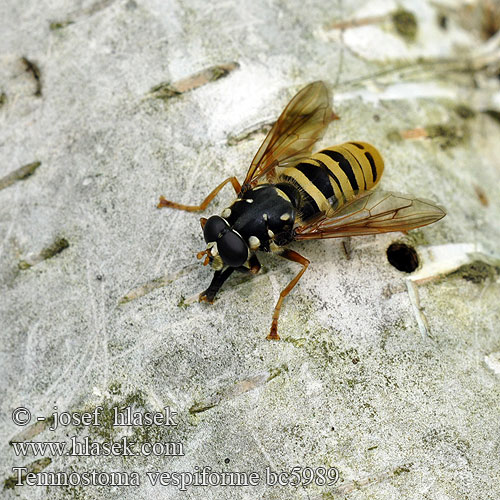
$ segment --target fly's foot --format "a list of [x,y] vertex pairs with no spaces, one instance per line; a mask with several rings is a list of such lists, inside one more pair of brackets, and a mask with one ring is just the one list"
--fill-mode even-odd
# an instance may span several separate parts
[[206,302],[210,304],[213,304],[215,300],[215,294],[210,293],[208,290],[203,291],[205,292],[200,293],[199,298],[199,302]]
[[170,207],[175,204],[166,199],[162,196],[160,196],[160,199],[158,205],[157,203],[157,208]]
[[268,340],[280,340],[280,337],[277,332],[277,323],[276,325],[273,321],[270,332],[266,338]]

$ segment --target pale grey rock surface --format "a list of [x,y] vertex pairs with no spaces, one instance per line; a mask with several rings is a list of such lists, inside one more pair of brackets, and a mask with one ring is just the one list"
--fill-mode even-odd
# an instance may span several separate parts
[[[42,162],[32,175],[0,190],[0,241],[1,325],[0,471],[2,498],[295,499],[337,498],[370,499],[492,499],[500,497],[500,293],[498,260],[500,237],[500,156],[498,39],[481,40],[481,7],[473,2],[362,2],[221,2],[140,0],[31,2],[6,0],[0,7],[0,179],[32,161]],[[233,138],[276,118],[293,93],[307,83],[321,78],[332,86],[338,121],[331,123],[321,146],[357,139],[374,143],[387,161],[382,188],[430,198],[446,207],[449,215],[438,224],[410,233],[350,239],[348,257],[340,240],[293,244],[293,248],[311,259],[310,268],[285,303],[280,321],[281,342],[266,342],[274,302],[296,271],[295,265],[264,255],[262,273],[251,279],[236,276],[226,284],[213,307],[191,300],[208,285],[210,274],[194,257],[204,246],[197,215],[154,207],[160,194],[183,203],[197,203],[224,178],[235,173],[241,180],[264,135],[260,132],[238,141]],[[196,466],[228,471],[289,470],[293,467],[338,467],[341,479],[333,486],[281,487],[273,486],[192,488],[181,494],[176,487],[152,487],[146,471],[194,471]],[[182,442],[185,456],[177,457],[16,457],[10,441],[65,441],[74,435],[102,442],[127,436],[138,442]],[[37,471],[138,471],[140,487],[73,487],[13,486],[13,467],[30,466]],[[103,406],[102,427],[70,426],[51,431],[44,425],[20,427],[11,422],[13,409],[26,406],[35,418],[59,411],[82,412]],[[108,419],[112,406],[128,406],[140,412],[170,408],[177,413],[177,428],[113,428]],[[226,77],[171,99],[154,99],[149,91],[161,83],[179,81],[207,68],[235,61],[240,65]],[[387,263],[386,249],[393,240],[415,245],[423,260],[421,281],[410,279]],[[234,197],[227,186],[206,213],[219,213]],[[416,14],[416,34],[409,18],[399,26],[391,17],[400,7]],[[23,56],[40,68],[40,97],[33,73],[26,70]],[[326,30],[325,25],[354,20],[350,27]]]

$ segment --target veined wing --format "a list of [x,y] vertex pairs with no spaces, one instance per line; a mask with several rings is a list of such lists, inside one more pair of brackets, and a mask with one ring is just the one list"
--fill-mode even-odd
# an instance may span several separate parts
[[272,181],[277,166],[290,165],[297,162],[300,158],[311,154],[313,144],[321,138],[327,126],[335,117],[330,104],[330,97],[325,84],[321,81],[317,81],[310,84],[296,94],[287,106],[269,132],[254,158],[248,171],[242,187],[243,191],[253,186],[264,176]]
[[329,216],[325,214],[320,216],[306,225],[296,228],[295,240],[330,238],[373,234],[397,231],[406,231],[430,224],[443,218],[446,214],[444,209],[430,201],[417,198],[411,195],[380,191],[371,191],[359,197]]

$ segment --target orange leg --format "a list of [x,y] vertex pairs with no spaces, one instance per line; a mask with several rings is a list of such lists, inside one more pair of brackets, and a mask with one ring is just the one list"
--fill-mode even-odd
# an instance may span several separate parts
[[192,212],[201,211],[205,210],[206,208],[224,186],[230,181],[237,194],[241,193],[241,187],[236,177],[230,177],[225,180],[210,193],[203,201],[200,205],[185,205],[177,203],[167,200],[162,196],[160,196],[160,200],[156,208],[169,207]]
[[275,307],[273,315],[271,329],[269,334],[266,338],[269,340],[279,340],[280,338],[277,332],[277,327],[281,306],[284,299],[297,283],[309,265],[310,261],[296,252],[288,249],[285,249],[277,255],[295,262],[300,263],[303,267],[291,281],[285,289],[280,293],[280,297]]

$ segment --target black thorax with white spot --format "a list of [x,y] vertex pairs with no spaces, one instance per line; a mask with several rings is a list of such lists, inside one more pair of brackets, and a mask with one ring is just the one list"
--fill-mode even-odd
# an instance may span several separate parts
[[251,250],[271,251],[277,246],[282,246],[293,240],[293,228],[296,216],[296,205],[299,193],[289,192],[291,185],[287,185],[286,193],[278,185],[262,184],[244,193],[242,197],[235,200],[231,206],[223,211],[221,215],[229,224],[233,230],[240,234]]

